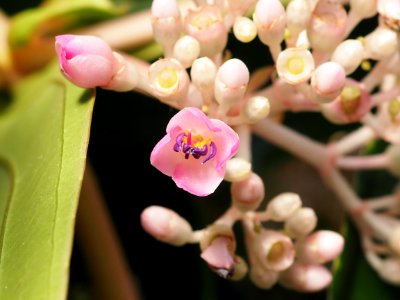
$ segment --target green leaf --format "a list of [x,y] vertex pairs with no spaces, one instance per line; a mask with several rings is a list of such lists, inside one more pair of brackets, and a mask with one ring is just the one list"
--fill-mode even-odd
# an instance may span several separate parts
[[0,218],[1,222],[0,241],[0,299],[54,300],[65,299],[68,284],[69,266],[74,230],[74,223],[81,183],[85,164],[94,99],[94,93],[74,86],[61,76],[57,63],[53,63],[47,69],[24,80],[14,87],[11,105],[0,116]]
[[12,48],[19,48],[25,46],[35,35],[46,36],[53,36],[58,33],[68,31],[85,25],[115,17],[127,11],[128,7],[124,5],[116,6],[109,0],[71,0],[67,1],[51,1],[44,5],[25,10],[14,16],[11,20],[9,39]]

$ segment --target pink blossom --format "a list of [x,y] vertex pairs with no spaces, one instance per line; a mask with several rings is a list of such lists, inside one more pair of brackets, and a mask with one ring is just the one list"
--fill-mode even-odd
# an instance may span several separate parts
[[173,116],[168,125],[166,130],[167,134],[162,138],[154,148],[151,154],[150,160],[152,165],[166,175],[171,176],[177,186],[197,196],[206,196],[214,192],[224,178],[226,162],[236,154],[239,146],[239,138],[235,131],[223,122],[217,119],[210,119],[200,110],[196,108],[190,107],[183,109]]
[[103,40],[95,36],[81,35],[60,35],[56,37],[55,48],[58,56],[60,69],[63,73],[70,81],[79,86],[85,88],[93,88],[99,86],[104,86],[108,84],[112,78],[116,70],[117,64],[117,60],[114,58],[112,50]]

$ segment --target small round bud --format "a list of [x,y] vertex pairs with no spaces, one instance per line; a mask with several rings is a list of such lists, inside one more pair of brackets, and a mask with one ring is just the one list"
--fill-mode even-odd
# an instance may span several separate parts
[[343,67],[347,75],[353,72],[359,67],[362,62],[364,58],[364,48],[360,40],[356,39],[348,39],[339,44],[335,49],[331,57],[331,61],[338,63]]
[[281,273],[279,279],[279,284],[289,289],[295,290],[301,292],[316,292],[326,288],[330,284],[332,280],[332,275],[330,271],[325,267],[318,264],[314,264],[294,263],[289,269]]
[[272,230],[264,230],[260,233],[256,235],[252,245],[252,250],[256,259],[261,266],[267,270],[280,272],[290,267],[294,260],[295,253],[292,241],[289,237],[279,232]]
[[365,37],[365,49],[368,57],[376,60],[380,60],[388,57],[397,51],[398,47],[398,42],[397,33],[387,28],[383,27],[378,27],[373,31]]
[[308,0],[293,0],[289,2],[286,8],[286,17],[287,27],[291,33],[299,33],[305,29],[311,17],[311,8]]
[[192,82],[196,87],[199,91],[204,92],[210,91],[214,89],[214,85],[215,79],[217,72],[217,67],[211,59],[207,57],[202,57],[195,60],[192,65],[190,72]]
[[264,289],[269,289],[273,287],[278,281],[279,277],[279,273],[278,272],[266,270],[256,264],[255,264],[251,266],[249,275],[250,279],[254,284],[256,286],[259,288]]
[[303,207],[299,209],[287,219],[284,225],[285,231],[289,236],[294,237],[300,237],[304,236],[308,234],[314,230],[317,224],[317,216],[312,208]]
[[277,62],[276,66],[279,77],[289,84],[295,84],[307,81],[311,76],[312,72],[314,69],[314,60],[312,55],[310,51],[306,49],[293,47],[294,48],[287,48],[278,55]]
[[318,66],[312,76],[311,81],[312,100],[318,103],[327,103],[332,101],[338,96],[339,96],[345,84],[346,77],[345,72],[342,66],[335,62],[327,62]]
[[235,157],[231,159],[226,163],[226,170],[224,180],[231,182],[235,182],[244,180],[250,176],[252,167],[250,162],[242,158],[238,157]]
[[344,244],[344,240],[342,236],[335,232],[327,230],[320,230],[312,233],[303,239],[297,241],[295,245],[296,253],[297,258],[303,262],[310,263],[324,264],[333,260],[340,255],[343,250]]
[[243,258],[239,256],[235,256],[235,263],[232,275],[229,279],[233,281],[239,281],[243,279],[246,275],[248,272],[248,266],[246,262]]
[[190,239],[192,235],[192,229],[189,223],[175,212],[167,208],[159,206],[150,206],[143,211],[141,215],[141,224],[145,231],[151,235],[158,240],[175,246],[181,246],[187,243]]
[[237,17],[235,21],[233,28],[233,32],[235,37],[240,41],[244,43],[247,43],[252,41],[257,35],[257,28],[253,21],[250,19],[246,17]]
[[233,182],[231,185],[231,192],[233,204],[237,208],[242,211],[247,211],[256,210],[259,206],[264,198],[265,194],[265,190],[263,180],[256,174],[251,172],[251,175],[245,179],[241,181]]
[[400,259],[398,258],[386,258],[388,259],[384,259],[378,269],[378,272],[381,277],[387,282],[396,285],[400,285]]
[[377,9],[382,19],[384,24],[388,27],[394,30],[398,30],[399,28],[400,16],[400,3],[399,1],[387,0],[378,0],[377,3]]
[[377,0],[371,0],[367,1],[363,0],[350,0],[350,7],[352,12],[361,18],[369,18],[373,16],[377,13]]
[[285,221],[292,215],[301,207],[302,203],[300,198],[298,194],[288,192],[286,193],[282,193],[275,197],[268,203],[267,207],[267,211],[268,215],[271,220],[280,222]]
[[242,109],[242,114],[248,123],[253,124],[265,118],[269,115],[270,109],[270,103],[268,99],[268,98],[261,96],[254,96],[250,98],[246,101],[246,102]]
[[184,35],[177,40],[174,46],[173,53],[173,57],[180,61],[182,65],[186,68],[190,67],[194,61],[194,60],[198,58],[200,53],[200,45],[198,41],[194,38],[190,36],[186,35]]

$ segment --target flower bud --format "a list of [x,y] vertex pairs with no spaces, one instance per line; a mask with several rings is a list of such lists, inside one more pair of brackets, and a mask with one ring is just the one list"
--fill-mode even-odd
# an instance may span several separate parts
[[317,216],[312,208],[302,207],[293,213],[286,221],[284,225],[285,232],[292,237],[300,237],[304,236],[308,234],[314,230],[317,224]]
[[279,232],[271,230],[263,230],[261,233],[257,234],[253,241],[252,250],[256,259],[260,265],[267,270],[279,272],[284,270],[290,267],[294,260],[295,253],[293,245],[291,239],[287,236]]
[[232,243],[232,238],[225,236],[217,236],[212,240],[210,245],[205,249],[201,252],[201,258],[205,260],[210,268],[216,273],[220,276],[226,279],[232,277],[234,270],[235,263],[233,250],[231,245]]
[[191,8],[185,18],[185,30],[187,34],[197,39],[200,44],[200,56],[207,56],[212,58],[223,51],[227,44],[228,38],[228,32],[226,28],[220,11],[217,6],[204,4],[193,10]]
[[255,264],[251,266],[249,275],[250,279],[254,284],[256,286],[259,288],[264,289],[269,289],[273,287],[278,281],[279,277],[279,273],[278,272],[266,270],[258,265],[259,264]]
[[300,198],[298,194],[288,192],[286,193],[282,193],[270,200],[267,206],[267,212],[270,219],[278,222],[285,221],[292,215],[301,207],[302,203]]
[[334,51],[331,58],[331,61],[338,63],[344,68],[346,75],[350,74],[356,70],[359,66],[364,58],[364,48],[360,40],[356,39],[348,39],[339,44]]
[[338,96],[339,96],[345,84],[346,77],[345,72],[342,66],[335,62],[327,62],[318,66],[312,76],[311,81],[311,94],[312,100],[318,103],[327,103],[332,101]]
[[398,47],[398,40],[397,33],[387,28],[383,27],[379,27],[370,33],[365,37],[365,44],[366,56],[372,59],[379,60],[386,58],[390,56],[397,51]]
[[219,109],[220,113],[227,113],[243,96],[246,90],[250,75],[247,66],[239,59],[234,58],[228,60],[221,65],[218,70],[215,81],[214,91],[215,99],[219,105]]
[[338,124],[345,124],[359,121],[363,117],[370,111],[371,105],[371,98],[369,93],[364,86],[355,81],[350,80],[348,79],[346,83],[339,96],[333,101],[329,103],[321,105],[321,111],[325,118],[333,123]]
[[378,267],[378,272],[382,279],[391,284],[398,285],[400,285],[400,259],[398,258],[388,258],[383,260],[379,268]]
[[330,284],[332,280],[332,275],[330,271],[325,267],[318,264],[314,264],[294,263],[289,269],[281,273],[279,279],[279,283],[286,288],[294,290],[301,292],[316,292],[326,288]]
[[377,1],[378,0],[371,0],[367,1],[363,0],[350,0],[350,7],[352,12],[361,18],[369,18],[374,16],[377,12],[377,7],[376,9]]
[[247,100],[242,109],[241,112],[242,115],[248,123],[253,124],[265,118],[269,115],[270,109],[270,103],[268,99],[268,98],[261,96],[253,96]]
[[194,61],[196,59],[197,59],[200,53],[200,45],[198,41],[194,38],[188,35],[184,35],[177,40],[174,46],[173,53],[173,57],[180,61],[182,65],[186,68],[190,67]]
[[398,30],[399,28],[400,14],[400,3],[399,1],[387,0],[377,0],[377,9],[385,25],[394,30]]
[[251,174],[251,169],[252,167],[250,162],[242,158],[238,157],[235,157],[231,159],[226,163],[226,170],[224,180],[231,182],[236,182],[244,180],[250,176]]
[[55,48],[58,56],[60,69],[65,76],[74,84],[83,88],[93,88],[107,85],[110,81],[116,71],[117,62],[113,55],[112,49],[101,39],[95,36],[81,35],[60,35],[56,37]]
[[149,72],[149,83],[152,89],[153,95],[161,101],[166,102],[170,102],[177,101],[185,97],[188,91],[189,84],[190,80],[188,75],[185,69],[180,62],[175,59],[171,58],[164,58],[158,60],[150,65]]
[[306,49],[302,48],[287,48],[278,55],[276,66],[279,77],[286,82],[290,84],[295,84],[308,81],[314,69],[314,60],[312,55],[310,51]]
[[[389,238],[388,236],[388,241],[387,241],[390,248],[398,255],[400,255],[400,225],[397,225],[392,229]],[[400,148],[400,145],[397,146]],[[400,156],[399,157],[400,159]]]
[[243,279],[248,272],[248,267],[246,262],[243,258],[239,256],[235,256],[235,264],[233,270],[232,276],[229,279],[233,281],[239,281]]
[[302,262],[309,263],[324,264],[333,260],[340,255],[343,250],[344,244],[344,240],[342,236],[337,233],[333,231],[325,230],[321,230],[315,232],[296,242],[295,246],[297,259]]
[[293,0],[289,2],[286,8],[286,19],[287,27],[291,35],[292,34],[297,35],[306,28],[309,21],[311,17],[311,8],[309,2],[306,0]]
[[166,57],[169,57],[172,53],[173,46],[178,39],[179,39],[182,27],[181,18],[179,7],[176,0],[153,0],[151,8],[151,13],[152,17],[151,19],[153,32],[153,36],[156,42],[160,43],[164,50]]
[[241,181],[233,182],[231,185],[231,192],[233,204],[237,208],[242,211],[249,211],[256,210],[259,206],[264,198],[265,192],[264,184],[261,178],[255,173],[251,173],[251,175],[245,179]]
[[237,17],[234,24],[233,29],[234,36],[240,41],[244,43],[247,43],[252,41],[257,35],[257,28],[254,22],[250,19],[246,17]]
[[192,229],[190,225],[187,221],[172,210],[159,206],[150,206],[143,211],[141,215],[141,224],[145,231],[151,235],[158,240],[175,246],[181,246],[187,243],[191,239],[192,233]]
[[324,52],[332,51],[342,40],[346,31],[347,15],[345,10],[341,4],[327,1],[319,1],[313,12],[307,31],[308,37],[312,48],[317,51]]
[[262,43],[266,45],[280,44],[284,37],[285,27],[285,10],[283,6],[279,0],[258,0],[253,14],[253,21],[255,22],[257,29],[259,38]]
[[195,60],[192,65],[190,72],[192,82],[200,92],[209,92],[213,91],[214,87],[215,78],[217,73],[217,67],[211,59],[207,57],[202,57]]

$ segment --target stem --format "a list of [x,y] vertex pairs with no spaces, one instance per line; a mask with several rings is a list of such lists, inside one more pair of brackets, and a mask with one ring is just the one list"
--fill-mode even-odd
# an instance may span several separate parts
[[238,133],[240,140],[240,146],[237,153],[237,157],[240,157],[250,162],[252,161],[251,144],[251,130],[249,125],[241,125],[235,127],[235,131]]
[[134,279],[128,267],[128,263],[123,253],[123,250],[118,239],[116,230],[109,215],[94,174],[89,164],[87,164],[84,176],[77,217],[77,234],[78,242],[84,255],[89,271],[94,283],[96,292],[98,299],[129,300],[136,300],[140,299],[139,292]]
[[344,169],[358,170],[373,169],[382,168],[382,169],[386,168],[389,162],[387,156],[384,152],[383,154],[372,155],[360,157],[359,156],[339,157],[337,160],[337,166]]
[[352,152],[356,150],[376,137],[375,132],[371,128],[367,126],[363,126],[347,135],[340,140],[334,143],[333,145],[336,155],[343,155]]

